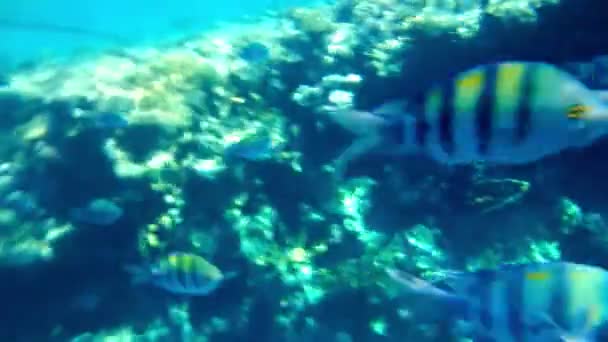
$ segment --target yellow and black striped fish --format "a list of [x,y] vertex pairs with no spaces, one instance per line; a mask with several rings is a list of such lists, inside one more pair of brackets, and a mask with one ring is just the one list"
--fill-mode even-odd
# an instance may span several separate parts
[[410,276],[405,276],[395,271],[388,273],[404,285],[410,293],[416,291],[427,297],[442,300],[454,310],[447,310],[457,314],[452,318],[466,322],[470,329],[466,334],[480,338],[487,338],[499,342],[532,341],[595,341],[597,331],[608,323],[608,272],[598,267],[565,262],[515,265],[506,265],[494,270],[485,270],[469,273],[452,273],[448,282],[453,290],[450,297],[448,292],[436,289],[428,283],[423,287]]
[[[383,124],[372,127],[365,133],[355,132],[360,136],[353,144],[337,161],[337,168],[342,170],[349,161],[371,150],[385,145],[401,153],[423,153],[440,162],[451,164],[468,163],[476,161],[510,164],[531,162],[571,147],[587,146],[608,132],[608,104],[602,97],[605,93],[591,90],[572,76],[549,64],[525,62],[505,62],[496,64],[483,65],[461,73],[446,81],[433,87],[421,97],[419,101],[395,111],[390,118],[382,113]],[[348,119],[355,120],[355,116],[342,114],[342,123]]]
[[207,261],[202,257],[188,253],[176,252],[168,255],[149,267],[133,266],[128,266],[127,270],[134,275],[134,282],[137,283],[147,282],[173,293],[191,295],[207,295],[217,288],[221,282],[234,276],[234,273],[223,274],[220,269]]

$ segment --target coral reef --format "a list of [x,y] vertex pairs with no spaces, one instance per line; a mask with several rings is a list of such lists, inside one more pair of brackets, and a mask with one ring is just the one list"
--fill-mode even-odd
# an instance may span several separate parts
[[[608,35],[600,13],[607,11],[600,2],[556,0],[416,1],[341,0],[330,6],[291,9],[268,21],[211,32],[160,48],[133,48],[62,63],[46,62],[9,75],[0,90],[1,163],[0,168],[0,273],[3,280],[0,339],[7,341],[246,341],[250,333],[260,341],[374,341],[383,340],[448,341],[446,323],[420,322],[397,298],[399,293],[384,272],[389,267],[400,267],[429,279],[438,279],[446,269],[475,269],[509,263],[565,259],[607,266],[608,242],[605,237],[608,183],[601,181],[608,171],[605,140],[583,153],[567,153],[530,165],[506,167],[479,164],[451,169],[418,160],[376,157],[357,163],[346,181],[335,182],[331,162],[350,138],[323,115],[327,108],[370,108],[390,99],[409,96],[449,73],[475,64],[509,58],[544,60],[563,65],[596,86],[606,83],[605,60],[589,64],[594,56],[608,53],[591,37]],[[123,266],[137,262],[148,262],[175,250],[193,252],[238,275],[208,297],[176,298],[155,289],[131,285]],[[267,135],[276,151],[261,160],[233,160],[225,152],[232,144]],[[97,225],[74,219],[72,211],[103,197],[122,213]],[[267,60],[252,63],[239,57],[239,50],[254,41],[270,48]],[[99,113],[124,114],[125,126],[101,127],[90,119]],[[575,28],[563,26],[563,17],[583,23]]]

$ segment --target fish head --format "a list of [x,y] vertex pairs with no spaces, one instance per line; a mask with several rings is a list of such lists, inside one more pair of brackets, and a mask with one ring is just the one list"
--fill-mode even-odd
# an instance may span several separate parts
[[604,101],[600,95],[596,92],[583,87],[570,86],[565,88],[560,105],[560,110],[567,119],[570,133],[570,139],[573,146],[585,146],[589,145],[598,139],[608,134],[608,101]]

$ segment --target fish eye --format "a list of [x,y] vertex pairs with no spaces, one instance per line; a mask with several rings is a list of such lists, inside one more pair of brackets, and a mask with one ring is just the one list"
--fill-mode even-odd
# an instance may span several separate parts
[[572,104],[574,105],[570,105],[567,109],[567,117],[570,119],[580,119],[584,118],[586,114],[590,111],[590,107],[580,104]]

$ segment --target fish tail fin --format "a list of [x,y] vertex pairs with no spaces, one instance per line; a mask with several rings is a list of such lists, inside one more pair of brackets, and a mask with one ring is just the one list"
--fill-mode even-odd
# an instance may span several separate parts
[[149,281],[151,276],[149,271],[144,267],[140,265],[135,265],[129,264],[124,266],[124,270],[131,275],[131,285],[138,285],[143,284]]
[[407,292],[416,294],[431,295],[442,295],[447,294],[447,292],[438,288],[429,282],[420,278],[414,276],[406,272],[401,271],[396,269],[387,269],[387,273],[391,278],[397,282],[402,285],[403,289]]
[[466,299],[456,294],[451,293],[439,288],[427,281],[402,271],[394,269],[387,269],[387,275],[401,285],[403,292],[411,298],[415,310],[423,317],[431,319],[439,317],[461,317],[466,313],[469,308],[469,304]]

